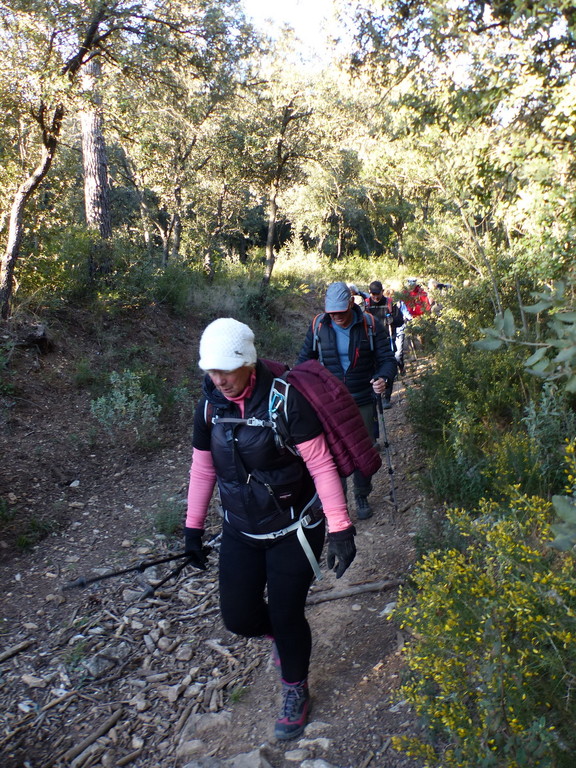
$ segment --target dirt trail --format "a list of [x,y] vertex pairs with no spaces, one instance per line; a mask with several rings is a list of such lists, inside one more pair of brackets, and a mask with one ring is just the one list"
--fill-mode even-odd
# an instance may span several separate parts
[[[122,568],[167,552],[167,541],[152,528],[150,512],[165,497],[184,501],[190,450],[187,440],[146,456],[108,456],[93,448],[79,464],[59,465],[65,479],[49,484],[40,468],[28,473],[31,487],[51,498],[57,485],[68,516],[66,527],[43,539],[30,553],[7,557],[0,567],[3,588],[0,657],[0,752],[3,768],[50,768],[127,765],[136,768],[215,768],[222,765],[311,765],[359,768],[408,768],[413,763],[392,749],[390,738],[415,728],[405,705],[393,698],[401,676],[402,633],[387,616],[398,589],[380,584],[404,579],[414,558],[413,546],[416,518],[426,504],[412,480],[420,462],[406,417],[405,392],[417,374],[417,361],[408,361],[406,376],[395,389],[392,409],[385,413],[393,474],[389,474],[385,452],[371,498],[375,517],[358,523],[357,559],[340,581],[327,571],[311,592],[308,613],[314,635],[310,683],[313,700],[312,718],[302,740],[282,744],[273,739],[273,723],[279,703],[278,675],[269,662],[269,643],[258,640],[242,640],[228,633],[221,624],[217,605],[216,552],[211,556],[212,567],[203,575],[186,570],[176,583],[169,582],[146,601],[139,599],[147,584],[156,582],[168,572],[165,566],[96,583],[83,590],[61,591],[62,585],[82,575],[96,574],[98,567]],[[218,518],[215,509],[210,514],[208,536],[218,535]],[[349,597],[325,599],[330,593],[361,587]],[[395,485],[398,513],[392,520],[391,481]],[[361,591],[368,584],[377,585],[373,591]],[[15,490],[21,500],[26,491]]]

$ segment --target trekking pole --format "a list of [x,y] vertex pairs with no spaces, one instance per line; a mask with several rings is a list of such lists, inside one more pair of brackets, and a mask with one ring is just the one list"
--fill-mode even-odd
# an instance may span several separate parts
[[190,562],[188,559],[183,562],[170,571],[170,573],[159,582],[155,585],[148,585],[142,593],[138,599],[143,599],[150,596],[160,587],[168,581],[173,578],[177,577],[181,572]]
[[377,395],[377,407],[381,432],[387,459],[388,473],[390,477],[390,483],[391,487],[390,492],[390,496],[393,506],[393,512],[391,516],[392,523],[395,522],[398,509],[395,486],[393,478],[394,471],[392,466],[390,450],[390,445],[388,441],[383,410],[382,399],[382,395]]
[[[90,584],[110,578],[132,572],[142,572],[150,567],[182,558],[188,557],[187,553],[180,553],[168,556],[154,560],[147,561],[145,560],[134,566],[110,572],[102,575],[91,577],[81,577],[71,582],[64,584],[60,589],[67,590],[77,588],[83,588]],[[185,562],[182,566],[181,570],[187,563]]]
[[410,344],[415,360],[418,360],[418,356],[416,350],[415,344],[411,334],[408,334],[408,337]]
[[[148,585],[138,599],[139,600],[143,599],[152,595],[158,588],[171,579],[177,577],[180,573],[191,561],[187,560],[177,566],[165,577],[155,585]],[[207,545],[202,548],[205,555],[209,554],[212,550],[212,545],[216,543],[221,538],[221,534],[217,534]]]

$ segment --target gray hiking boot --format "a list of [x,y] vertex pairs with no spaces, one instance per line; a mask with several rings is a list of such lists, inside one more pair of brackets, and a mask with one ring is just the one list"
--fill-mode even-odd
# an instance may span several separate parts
[[299,683],[291,684],[282,681],[282,687],[283,701],[281,711],[275,725],[275,736],[277,739],[286,740],[295,738],[301,735],[307,723],[310,701],[307,681],[305,680]]
[[373,516],[373,512],[371,507],[368,501],[366,496],[355,495],[357,518],[360,520],[368,519]]

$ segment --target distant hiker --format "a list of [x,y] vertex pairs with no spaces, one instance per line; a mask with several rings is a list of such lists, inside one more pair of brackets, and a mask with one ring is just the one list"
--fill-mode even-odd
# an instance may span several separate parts
[[438,295],[452,288],[454,285],[447,283],[440,283],[434,279],[430,279],[427,284],[428,290],[428,297],[430,302],[432,314],[438,316],[442,313],[443,307],[442,302],[438,300]]
[[[387,329],[392,350],[395,356],[399,370],[402,374],[404,370],[404,349],[405,323],[413,318],[402,300],[394,301],[393,291],[389,289],[384,290],[381,281],[373,281],[370,285],[370,295],[366,303],[366,311],[379,318]],[[389,407],[394,382],[390,381],[384,395],[383,408]]]
[[353,299],[356,304],[363,310],[365,309],[365,303],[368,298],[369,294],[363,291],[360,291],[354,283],[347,283],[347,285],[350,290]]
[[417,278],[410,276],[407,280],[407,288],[402,297],[412,317],[418,317],[431,310],[430,302],[426,291],[418,282]]
[[276,739],[291,739],[301,735],[306,725],[309,707],[308,674],[311,649],[311,631],[305,615],[305,602],[323,546],[327,522],[327,563],[339,579],[353,561],[356,553],[354,538],[356,532],[349,516],[341,482],[315,411],[305,398],[292,387],[286,405],[288,430],[298,453],[286,449],[269,423],[269,397],[275,374],[257,357],[253,333],[248,326],[231,318],[219,318],[208,325],[201,336],[199,365],[205,372],[202,394],[194,415],[193,449],[185,533],[185,549],[197,567],[206,567],[202,544],[205,521],[214,486],[217,481],[223,513],[219,571],[220,605],[227,630],[246,637],[267,636],[273,640],[273,655],[279,660],[282,676],[283,707],[274,727]]
[[[388,382],[393,381],[397,371],[396,361],[391,349],[387,331],[378,319],[364,313],[355,303],[349,289],[345,282],[335,282],[328,286],[325,299],[325,312],[315,317],[310,325],[298,358],[298,363],[315,358],[345,384],[359,408],[369,433],[373,435],[374,423],[374,393],[380,395],[384,393]],[[371,478],[355,470],[354,475],[354,490],[358,520],[369,519],[373,513],[367,499],[372,489]]]

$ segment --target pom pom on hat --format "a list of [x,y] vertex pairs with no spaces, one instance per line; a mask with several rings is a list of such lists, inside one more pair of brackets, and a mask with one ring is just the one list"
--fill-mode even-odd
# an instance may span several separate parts
[[208,325],[202,335],[199,348],[200,354],[199,365],[204,371],[212,370],[233,371],[243,366],[256,363],[257,355],[254,343],[254,333],[247,325],[232,318],[219,318]]

